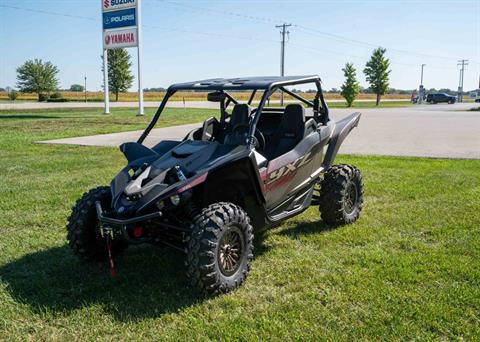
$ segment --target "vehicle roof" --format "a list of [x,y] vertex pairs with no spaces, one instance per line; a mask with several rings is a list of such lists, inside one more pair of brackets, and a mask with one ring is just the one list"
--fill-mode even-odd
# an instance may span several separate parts
[[169,87],[170,90],[230,90],[252,90],[256,89],[263,90],[270,89],[275,86],[284,86],[314,82],[320,79],[318,75],[307,75],[305,76],[262,76],[238,78],[220,78],[203,80],[183,83],[174,84]]

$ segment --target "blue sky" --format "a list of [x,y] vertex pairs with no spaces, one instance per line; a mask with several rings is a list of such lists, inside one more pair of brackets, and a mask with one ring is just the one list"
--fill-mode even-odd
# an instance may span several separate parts
[[[182,1],[142,0],[144,32],[144,87],[167,86],[171,83],[205,78],[259,75],[277,75],[279,71],[280,34],[275,25],[285,22],[292,24],[286,55],[286,74],[320,74],[326,88],[339,87],[343,80],[342,68],[345,62],[354,62],[361,84],[366,85],[362,70],[374,46],[385,46],[392,62],[391,87],[409,89],[417,87],[420,81],[420,64],[426,63],[424,83],[427,88],[458,88],[459,73],[456,60],[462,58],[471,60],[465,75],[465,90],[478,87],[480,72],[480,1],[230,1]],[[53,62],[60,68],[59,78],[61,87],[66,88],[75,83],[82,83],[86,74],[90,90],[100,90],[102,82],[100,55],[102,51],[100,0],[0,0],[0,87],[14,86],[16,82],[15,68],[27,59],[39,58]],[[130,49],[135,64],[137,50]]]

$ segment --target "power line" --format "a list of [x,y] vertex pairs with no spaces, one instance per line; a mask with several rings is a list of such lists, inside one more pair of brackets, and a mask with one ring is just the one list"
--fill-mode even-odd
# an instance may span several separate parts
[[25,11],[34,13],[38,13],[52,15],[73,18],[83,19],[93,21],[98,21],[100,20],[92,17],[73,15],[59,12],[40,10],[34,9],[8,5],[1,4],[0,7],[8,8],[13,9]]
[[[318,54],[324,55],[325,53],[337,56],[344,56],[357,59],[364,60],[369,58],[369,55],[357,55],[323,48],[321,49],[317,49],[313,47],[297,43],[290,42],[289,44],[304,50]],[[418,67],[418,64],[404,63],[390,60],[391,65],[392,64],[410,67]],[[454,67],[442,66],[428,66],[431,68],[441,69],[443,70],[447,69],[454,70],[458,69]]]
[[207,8],[197,6],[193,5],[188,5],[180,2],[165,0],[154,0],[158,2],[167,3],[176,6],[189,9],[189,10],[197,12],[203,12],[212,13],[220,15],[226,15],[242,19],[259,22],[270,23],[268,24],[275,23],[280,23],[284,21],[280,20],[276,20],[271,18],[266,17],[262,17],[244,14],[228,11],[224,11]]
[[[164,27],[152,25],[142,25],[142,27],[158,29],[167,31],[188,33],[192,34],[201,35],[212,37],[216,37],[224,39],[229,39],[233,38],[236,39],[253,41],[273,43],[277,43],[278,41],[248,36],[237,36],[228,34],[223,34],[216,32],[195,31],[179,28],[171,27]],[[32,9],[15,6],[6,5],[0,4],[0,7],[8,8],[18,10],[49,15],[56,16],[87,20],[99,22],[101,19],[92,17],[73,15],[59,12],[42,10]]]
[[[375,44],[360,40],[354,39],[339,35],[326,32],[311,28],[301,25],[294,25],[298,28],[311,34],[315,35],[315,34],[328,37],[335,40],[345,43],[354,44],[375,48],[382,44]],[[406,50],[389,47],[388,48],[389,51],[393,51],[398,53],[409,54],[409,55],[414,54],[418,56],[432,58],[436,58],[448,60],[456,60],[456,57],[450,57],[435,55],[428,54]]]
[[[254,41],[269,43],[279,43],[275,40],[266,39],[249,36],[239,36],[228,34],[223,34],[216,32],[208,32],[196,30],[194,31],[181,28],[170,27],[164,27],[152,25],[142,25],[142,27],[149,28],[158,29],[166,31],[186,33],[211,37],[215,37],[223,39],[232,39]],[[0,4],[1,7],[30,12],[63,17],[80,19],[99,22],[100,18],[89,17],[85,16],[68,14],[60,12],[34,9],[8,5]],[[310,46],[303,45],[296,43],[290,43],[296,46],[300,47],[311,52],[322,53],[329,53],[335,55],[341,55],[361,59],[365,59],[369,56],[361,56],[337,51],[329,50],[324,48],[320,49],[316,49]],[[276,22],[272,19],[253,16],[236,15],[231,12],[225,12],[230,15],[234,15],[241,18],[258,21],[265,21]],[[390,63],[399,65],[416,67],[418,65],[391,61],[393,62]],[[430,65],[429,68],[446,69],[454,69],[450,67],[436,66]],[[173,3],[177,5],[183,5],[171,1],[159,0],[155,0],[160,2]],[[306,29],[305,27],[300,25],[290,24],[293,27]],[[325,34],[332,37],[341,37],[336,35],[323,32]],[[207,9],[203,9],[203,11],[213,12],[214,10]],[[475,60],[470,62],[478,63]],[[214,11],[216,12],[221,13],[221,11]],[[184,6],[191,7],[191,6],[184,5]],[[369,44],[373,46],[377,45]]]
[[[156,1],[170,4],[198,12],[207,12],[219,15],[223,15],[259,22],[270,23],[281,23],[286,21],[271,18],[248,15],[230,11],[224,11],[185,4],[180,2],[165,0],[156,0]],[[317,29],[298,24],[293,24],[291,25],[307,33],[315,35],[320,35],[345,43],[354,44],[376,48],[382,44],[378,44],[359,40],[340,35],[322,31]],[[458,59],[455,57],[451,57],[428,54],[409,50],[388,47],[388,50],[403,54],[416,55],[422,57],[435,58],[453,61]]]

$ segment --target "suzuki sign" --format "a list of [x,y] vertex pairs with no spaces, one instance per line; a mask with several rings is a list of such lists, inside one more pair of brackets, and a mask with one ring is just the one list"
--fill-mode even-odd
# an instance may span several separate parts
[[120,9],[136,7],[137,5],[137,0],[102,0],[102,4],[103,12],[116,10]]

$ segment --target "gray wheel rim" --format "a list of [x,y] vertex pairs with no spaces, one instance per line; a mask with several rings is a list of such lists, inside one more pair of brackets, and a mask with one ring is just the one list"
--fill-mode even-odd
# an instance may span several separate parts
[[245,244],[244,237],[241,230],[236,226],[229,226],[224,233],[220,239],[218,246],[218,250],[217,255],[219,268],[222,274],[226,276],[230,276],[236,273],[240,267],[243,261],[244,247]]
[[347,186],[344,200],[344,204],[345,212],[349,215],[353,213],[357,206],[358,198],[358,192],[356,184],[352,182],[350,182]]

